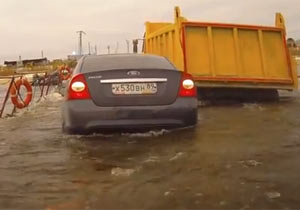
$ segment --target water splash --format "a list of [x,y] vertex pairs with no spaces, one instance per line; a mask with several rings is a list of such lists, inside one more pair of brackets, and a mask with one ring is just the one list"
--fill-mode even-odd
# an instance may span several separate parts
[[113,176],[122,177],[128,177],[130,176],[139,170],[138,168],[136,169],[124,169],[119,167],[115,167],[117,168],[113,168],[111,171],[111,175]]
[[243,104],[244,109],[245,108],[253,111],[254,110],[264,111],[265,109],[265,108],[258,104],[253,103],[255,104],[250,103],[247,103]]
[[142,137],[146,138],[151,137],[158,137],[164,135],[168,133],[170,133],[170,131],[168,130],[163,129],[161,130],[155,131],[151,131],[143,133],[122,133],[122,136],[124,136],[132,138]]
[[174,161],[179,159],[185,154],[182,152],[178,152],[176,155],[169,159],[169,161]]

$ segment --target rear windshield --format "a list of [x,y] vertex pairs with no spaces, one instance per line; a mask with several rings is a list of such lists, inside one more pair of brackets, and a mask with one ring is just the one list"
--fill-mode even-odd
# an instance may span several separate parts
[[124,69],[164,69],[175,70],[175,68],[166,58],[157,56],[147,55],[103,55],[99,56],[88,56],[84,58],[83,64],[81,70],[81,72],[85,73],[89,72],[109,70]]

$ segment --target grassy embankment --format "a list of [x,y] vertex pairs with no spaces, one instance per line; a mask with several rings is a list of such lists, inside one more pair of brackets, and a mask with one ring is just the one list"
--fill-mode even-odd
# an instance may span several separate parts
[[[5,77],[8,76],[18,75],[24,73],[32,74],[39,73],[46,73],[44,72],[50,73],[55,71],[60,67],[58,66],[66,65],[70,67],[70,68],[74,68],[76,65],[77,64],[76,61],[66,60],[62,61],[58,60],[60,61],[55,61],[51,62],[47,65],[43,65],[39,66],[28,65],[24,67],[20,68],[12,67],[8,67],[0,66],[0,77],[3,76]],[[11,79],[7,78],[0,78],[0,85],[5,85],[9,83]]]
[[57,70],[60,67],[58,66],[67,65],[72,68],[74,68],[76,65],[76,61],[66,60],[63,61],[55,61],[51,62],[47,65],[42,65],[38,66],[28,65],[24,67],[20,68],[12,67],[6,67],[0,66],[0,76],[12,76],[18,74],[26,73],[30,73],[45,72],[50,73]]

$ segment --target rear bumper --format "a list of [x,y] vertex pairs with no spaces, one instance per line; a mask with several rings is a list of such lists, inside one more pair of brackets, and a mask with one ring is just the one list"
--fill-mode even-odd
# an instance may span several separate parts
[[100,107],[95,105],[92,100],[77,100],[65,101],[62,108],[62,112],[64,131],[71,133],[76,133],[89,132],[101,130],[120,129],[132,130],[145,129],[179,127],[194,125],[197,123],[197,99],[193,98],[178,98],[175,102],[169,105],[151,106],[133,106],[111,107]]

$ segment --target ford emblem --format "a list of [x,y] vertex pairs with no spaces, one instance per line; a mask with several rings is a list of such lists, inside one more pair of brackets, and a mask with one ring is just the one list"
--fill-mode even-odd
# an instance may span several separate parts
[[128,70],[127,75],[132,76],[139,76],[141,73],[138,71],[129,71]]

